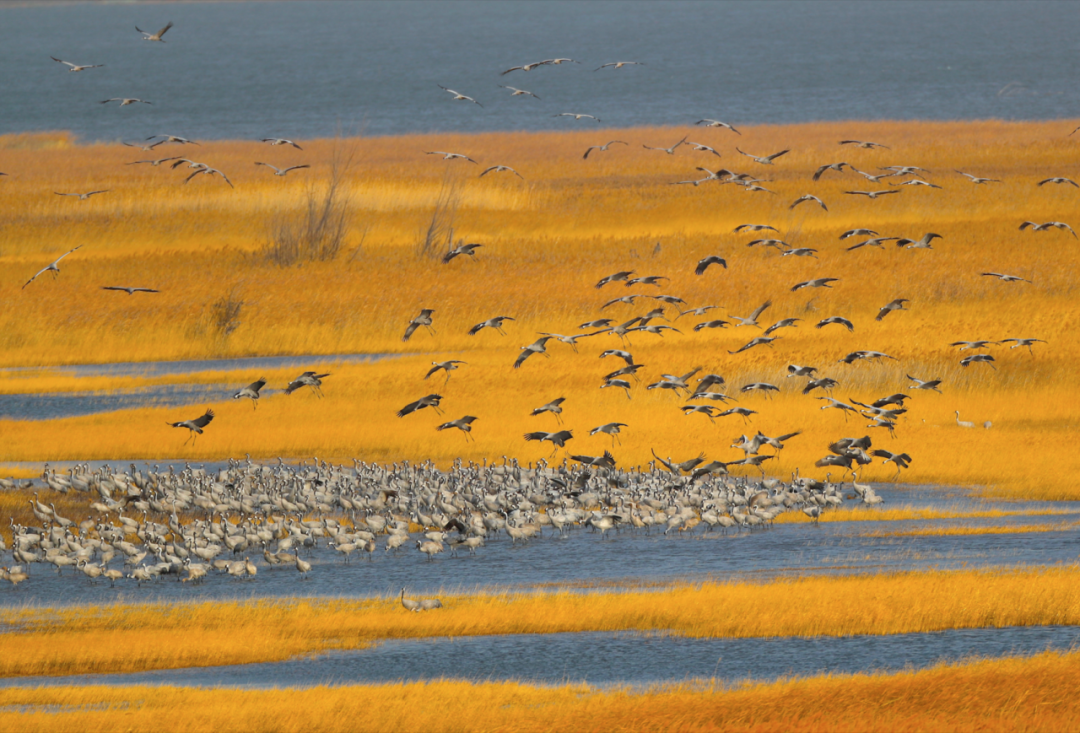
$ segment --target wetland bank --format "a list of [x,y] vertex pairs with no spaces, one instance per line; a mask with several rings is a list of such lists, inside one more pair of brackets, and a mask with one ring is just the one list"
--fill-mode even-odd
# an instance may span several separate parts
[[[155,105],[72,112],[71,133],[29,132],[0,136],[5,246],[0,251],[0,475],[13,477],[0,491],[0,618],[5,628],[0,716],[5,730],[182,729],[428,729],[1075,730],[1078,470],[1074,379],[1078,191],[1063,178],[1080,142],[1051,72],[998,96],[996,54],[935,83],[954,91],[936,103],[912,80],[907,115],[872,106],[875,116],[918,120],[807,122],[771,97],[750,114],[695,103],[655,53],[598,40],[578,61],[498,75],[528,49],[500,49],[484,68],[401,85],[401,104],[380,103],[364,135],[338,134],[286,111],[276,120],[287,129],[254,129],[236,113],[260,102],[244,89],[216,129],[124,76],[143,51],[191,55],[200,6],[179,6],[166,42],[117,47],[101,68],[60,75],[68,100],[121,94],[96,86],[120,79]],[[140,150],[119,144],[167,130],[198,141]],[[661,86],[677,117],[632,102]],[[218,173],[133,162],[178,156]],[[401,599],[439,598],[443,607],[412,614]],[[90,26],[119,9],[75,6]],[[322,376],[320,389],[286,389],[303,372]],[[1055,6],[1035,3],[1015,23],[1036,23]],[[828,98],[857,120],[858,93]],[[932,121],[936,117],[1030,117],[1030,121]],[[460,89],[486,106],[455,101],[435,84]],[[903,5],[867,6],[873,25]],[[255,162],[310,166],[277,176]],[[525,86],[541,99],[512,97],[497,84]],[[161,54],[146,59],[148,74],[169,75]],[[555,120],[570,107],[604,119]],[[55,129],[20,117],[7,130]],[[94,46],[61,57],[95,64]],[[823,4],[821,13],[843,23],[843,5]],[[256,141],[271,134],[291,137],[299,147]],[[209,5],[207,12],[229,14],[251,4]],[[1020,8],[1002,3],[986,17],[999,20]],[[57,272],[30,277],[68,250]],[[233,394],[263,381],[257,401]],[[107,190],[84,201],[55,193]],[[964,6],[933,5],[946,21]],[[717,116],[739,130],[694,123]],[[632,57],[645,65],[593,69]],[[454,246],[482,246],[443,262]],[[471,329],[502,314],[501,328]],[[703,8],[674,3],[678,18]],[[761,8],[734,12],[736,26]]]

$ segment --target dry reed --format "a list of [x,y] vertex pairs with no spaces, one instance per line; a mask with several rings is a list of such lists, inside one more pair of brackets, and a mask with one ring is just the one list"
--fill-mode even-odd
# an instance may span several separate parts
[[584,685],[538,686],[519,683],[443,681],[279,690],[215,690],[169,687],[100,687],[12,688],[0,690],[0,727],[11,733],[126,730],[247,731],[443,731],[744,731],[785,733],[891,731],[896,733],[937,732],[1073,731],[1080,727],[1080,653],[1046,652],[1033,657],[967,661],[893,674],[828,675],[726,686],[708,681],[654,686],[643,690],[625,687],[606,689]]
[[[874,430],[876,444],[915,457],[905,480],[985,487],[1016,498],[1080,498],[1080,453],[1056,449],[1080,441],[1073,370],[1080,348],[1070,334],[1077,253],[1067,232],[1017,232],[1020,221],[1070,220],[1078,209],[1071,189],[1034,186],[1070,149],[1058,123],[875,123],[857,123],[862,136],[889,140],[894,151],[846,151],[863,170],[901,161],[929,168],[942,191],[914,189],[875,202],[842,194],[857,180],[846,174],[808,180],[816,165],[834,159],[853,122],[748,128],[744,140],[794,149],[768,171],[776,196],[747,194],[733,186],[669,186],[703,161],[689,153],[657,157],[639,148],[581,161],[596,133],[524,133],[366,138],[350,141],[365,166],[344,176],[341,191],[369,231],[363,257],[279,268],[256,257],[271,213],[303,214],[305,179],[280,178],[250,164],[266,150],[256,143],[215,142],[204,152],[237,183],[235,191],[203,176],[185,187],[160,167],[128,166],[130,151],[111,145],[76,146],[65,135],[1,137],[6,167],[20,173],[4,184],[5,245],[0,255],[0,364],[21,366],[278,354],[414,353],[398,363],[337,370],[324,401],[268,399],[257,417],[215,404],[219,419],[184,459],[315,454],[348,459],[361,444],[367,460],[540,457],[547,452],[520,440],[521,432],[550,426],[524,417],[528,408],[567,395],[575,432],[574,452],[597,454],[608,445],[584,431],[611,419],[630,423],[616,457],[630,465],[689,446],[725,461],[739,456],[726,448],[739,432],[805,432],[765,469],[778,477],[811,464],[837,436],[868,433],[865,423],[827,410],[784,377],[787,363],[810,363],[841,382],[836,397],[867,400],[908,389],[906,374],[944,380],[944,394],[917,392],[894,436]],[[598,389],[601,375],[615,368],[595,355],[621,342],[607,335],[582,340],[579,355],[559,343],[515,372],[509,364],[539,330],[574,334],[577,325],[603,315],[621,320],[649,309],[620,305],[598,310],[609,298],[640,290],[593,284],[618,268],[671,277],[659,292],[742,316],[770,297],[774,304],[763,319],[802,318],[775,346],[728,355],[759,332],[744,328],[694,333],[690,316],[672,322],[683,334],[634,337],[632,351],[649,378],[698,366],[725,375],[731,392],[751,380],[781,383],[780,397],[742,396],[742,404],[757,411],[750,424],[681,416],[674,395]],[[39,423],[1,422],[0,460],[100,457],[129,459],[177,452],[159,427],[165,411],[147,409]],[[391,413],[436,386],[420,378],[434,358],[462,358],[470,363],[445,386],[447,410],[478,416],[475,446],[435,430],[429,415],[396,423]],[[945,235],[931,250],[863,249],[847,253],[837,234],[857,225],[915,239],[930,230]],[[415,151],[444,147],[513,162],[528,180],[482,178]],[[476,256],[443,265],[417,254],[417,231],[450,227],[456,236],[485,244]],[[961,367],[952,340],[1030,336],[1046,339],[1033,350],[993,347],[997,368]],[[731,230],[744,222],[771,223],[791,245],[818,248],[820,258],[781,257]],[[283,153],[282,163],[310,162],[312,181],[332,173],[336,141],[323,139]],[[403,345],[403,327],[421,307],[435,307],[436,337],[422,332]],[[86,245],[64,261],[60,277],[45,276],[21,291],[28,275],[74,244]],[[495,314],[513,315],[509,336],[464,334],[470,326]],[[899,362],[840,364],[838,358],[855,349],[884,350]],[[91,184],[113,190],[84,203],[53,196],[51,192]],[[163,293],[143,297],[100,291],[102,284],[152,284]],[[789,292],[794,282],[825,275],[841,278],[835,289]],[[1008,183],[977,187],[948,171],[973,168]],[[693,276],[694,262],[708,254],[723,254],[730,266]],[[830,212],[787,205],[808,189],[826,199]],[[896,297],[911,298],[910,309],[875,322],[878,307]],[[213,306],[234,291],[243,313],[220,319]],[[671,138],[673,130],[646,128],[619,132],[644,141]],[[855,321],[856,331],[811,326],[829,314]],[[1034,280],[1009,286],[978,274],[1004,270]],[[735,143],[716,131],[696,130],[727,156]],[[953,410],[968,420],[993,422],[992,430],[957,428]],[[877,464],[862,479],[892,481],[894,472]],[[460,175],[448,198],[447,174]]]
[[1031,570],[934,572],[868,576],[797,578],[762,583],[732,582],[677,586],[658,591],[490,593],[443,597],[444,610],[416,615],[403,610],[395,598],[364,600],[310,599],[96,606],[50,609],[12,609],[0,611],[0,621],[15,632],[3,635],[5,654],[0,657],[0,676],[59,675],[89,672],[128,672],[155,669],[284,660],[302,653],[360,648],[383,639],[607,631],[667,632],[694,637],[733,638],[789,636],[839,636],[927,632],[947,629],[1080,624],[1080,568],[1072,566]]

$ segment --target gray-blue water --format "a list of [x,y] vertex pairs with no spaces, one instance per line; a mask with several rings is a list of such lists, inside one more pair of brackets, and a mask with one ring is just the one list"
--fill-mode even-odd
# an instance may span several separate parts
[[[562,112],[584,112],[600,117],[604,125],[691,124],[704,116],[739,124],[854,119],[1053,119],[1080,116],[1074,77],[1080,61],[1080,12],[1069,2],[893,2],[347,2],[52,4],[0,8],[0,66],[4,77],[0,132],[67,129],[88,140],[138,140],[161,132],[198,139],[328,136],[337,132],[383,135],[412,132],[565,129],[598,124],[553,116]],[[581,62],[499,75],[511,66],[564,56]],[[155,31],[169,21],[176,23],[160,43],[144,42],[133,26]],[[49,56],[80,64],[105,64],[104,68],[71,73]],[[483,106],[453,101],[440,84],[476,98]],[[153,105],[98,104],[111,97],[140,97]],[[635,60],[645,65],[595,71],[603,63]],[[512,97],[500,84],[524,88],[541,97]]]
[[254,688],[298,688],[329,684],[364,684],[449,678],[479,681],[513,679],[536,683],[645,684],[709,678],[729,684],[747,679],[768,680],[791,675],[837,674],[924,668],[940,662],[976,657],[1029,655],[1050,649],[1070,650],[1080,641],[1080,627],[1056,626],[950,630],[941,632],[872,636],[793,638],[703,639],[621,633],[591,633],[443,638],[384,642],[370,649],[273,663],[168,670],[129,674],[86,675],[0,679],[0,687],[67,685],[165,685]]
[[[301,556],[314,566],[307,580],[302,580],[292,564],[272,568],[264,562],[261,548],[250,549],[235,558],[249,557],[259,566],[257,576],[242,581],[215,571],[196,587],[168,575],[140,586],[127,578],[113,586],[102,579],[93,584],[71,567],[58,574],[48,563],[31,566],[32,577],[16,588],[0,584],[0,607],[31,605],[49,606],[98,603],[296,597],[358,597],[395,596],[403,586],[416,595],[503,588],[636,586],[642,583],[719,580],[762,580],[778,576],[888,572],[914,570],[1038,566],[1075,563],[1080,549],[1080,533],[1076,529],[979,535],[871,536],[875,534],[906,532],[922,527],[1027,525],[1075,523],[1080,516],[1079,502],[1031,502],[1003,505],[943,489],[894,490],[878,484],[875,488],[886,500],[885,506],[911,505],[967,511],[1005,507],[1026,512],[1049,508],[1071,512],[1065,515],[1000,517],[911,521],[777,524],[767,530],[705,534],[703,524],[688,534],[630,531],[599,533],[576,529],[563,539],[546,529],[543,537],[514,545],[504,534],[491,539],[472,556],[464,549],[455,557],[446,552],[429,561],[411,542],[390,553],[384,550],[385,537],[381,537],[371,562],[354,553],[349,564],[322,540],[316,548],[301,549]],[[10,551],[0,554],[0,565],[13,563]],[[123,560],[117,557],[111,565],[119,569]]]
[[389,358],[390,354],[332,354],[328,355],[310,355],[187,360],[175,361],[127,362],[41,367],[16,367],[0,369],[0,378],[15,377],[38,371],[46,371],[67,376],[84,377],[102,376],[113,377],[137,376],[152,377],[212,371],[233,371],[246,370],[257,371],[290,367],[302,368],[341,363],[354,364]]
[[[173,384],[90,392],[80,391],[57,393],[22,393],[0,394],[0,419],[19,420],[48,420],[150,406],[173,407],[205,404],[231,398],[234,393],[259,377],[263,370],[286,368],[332,370],[334,364],[355,364],[390,358],[384,354],[344,354],[336,355],[269,357],[79,365],[42,368],[18,368],[0,369],[0,379],[12,379],[44,372],[77,377],[107,376],[112,377],[139,376],[148,378],[213,371],[250,371],[250,379],[233,384]],[[264,398],[281,393],[286,385],[284,381],[275,389],[270,385],[259,393]]]

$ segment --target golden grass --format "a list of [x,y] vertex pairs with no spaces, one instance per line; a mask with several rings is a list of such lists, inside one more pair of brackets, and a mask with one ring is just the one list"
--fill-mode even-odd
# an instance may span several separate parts
[[448,681],[276,690],[215,690],[169,687],[99,687],[17,688],[0,690],[0,727],[11,733],[132,730],[239,731],[476,731],[751,731],[755,732],[868,731],[920,732],[1073,731],[1080,727],[1080,653],[1046,652],[1033,657],[967,661],[893,674],[828,675],[725,686],[708,682],[607,689],[580,684],[540,686],[511,682],[476,683]]
[[[1064,509],[1014,510],[989,509],[985,510],[962,510],[927,508],[904,506],[886,508],[882,506],[876,507],[855,506],[828,510],[822,513],[817,521],[828,523],[841,522],[884,521],[992,518],[1015,516],[1050,516],[1075,513]],[[778,524],[795,523],[810,523],[814,521],[802,512],[792,511],[777,516],[773,521]]]
[[730,638],[914,633],[960,628],[1080,624],[1080,568],[1073,566],[1033,570],[906,573],[889,575],[784,579],[761,584],[737,582],[676,586],[658,591],[495,593],[443,596],[444,610],[414,615],[402,609],[396,599],[251,601],[92,606],[52,609],[13,609],[0,611],[0,621],[19,633],[5,634],[0,676],[60,675],[90,672],[123,672],[283,660],[304,653],[360,648],[383,639],[604,631],[668,632],[693,637]]
[[1051,524],[1036,524],[966,527],[927,527],[915,529],[885,532],[879,531],[860,533],[861,537],[891,537],[914,536],[960,536],[994,534],[1004,534],[1046,532],[1058,532],[1074,530],[1080,527],[1080,522],[1063,522]]
[[[0,461],[105,458],[313,455],[374,460],[518,457],[533,461],[549,451],[520,439],[525,430],[554,429],[552,421],[525,417],[534,406],[565,395],[573,452],[596,455],[611,444],[585,431],[613,419],[630,424],[615,455],[626,465],[681,451],[729,460],[740,456],[726,447],[741,432],[803,432],[766,471],[781,476],[810,465],[836,437],[873,432],[876,444],[915,458],[903,480],[981,486],[1016,498],[1080,498],[1080,453],[1058,448],[1080,442],[1073,368],[1080,354],[1068,317],[1076,297],[1077,246],[1067,232],[1018,232],[1020,221],[1070,220],[1079,208],[1073,188],[1033,185],[1060,170],[1059,160],[1073,149],[1057,123],[912,123],[878,122],[749,127],[738,141],[755,150],[788,147],[794,151],[767,169],[735,154],[732,136],[697,128],[693,136],[725,153],[716,163],[685,153],[657,156],[636,146],[583,162],[580,154],[598,133],[512,133],[309,141],[303,153],[241,142],[207,142],[198,154],[233,177],[236,190],[201,177],[184,186],[175,172],[123,163],[155,156],[112,145],[73,146],[62,137],[0,138],[9,173],[0,207],[5,223],[0,282],[0,365],[42,366],[75,363],[305,353],[396,353],[409,355],[393,362],[333,368],[322,402],[303,394],[265,399],[257,415],[241,403],[212,405],[220,417],[192,449],[160,423],[193,417],[192,410],[145,409],[39,423],[1,423]],[[767,298],[775,303],[762,319],[803,318],[772,347],[728,355],[760,332],[746,328],[694,333],[690,316],[676,322],[683,335],[635,336],[632,349],[647,382],[700,365],[729,379],[729,393],[751,380],[778,382],[785,391],[774,400],[746,395],[740,404],[759,411],[749,426],[732,416],[712,425],[703,416],[682,417],[675,395],[598,389],[601,375],[620,366],[595,356],[620,342],[607,334],[580,342],[580,355],[553,341],[550,360],[535,355],[517,372],[509,365],[538,331],[577,333],[577,324],[606,315],[622,320],[654,308],[654,300],[598,310],[609,298],[640,291],[680,295],[692,306],[716,304],[710,315],[746,315]],[[352,148],[358,163],[347,179],[357,218],[354,232],[338,260],[280,269],[258,255],[272,214],[297,208],[310,181],[324,180],[335,148]],[[788,363],[813,364],[842,383],[833,396],[865,400],[908,389],[905,374],[944,380],[944,394],[917,392],[895,438],[821,407],[784,376]],[[943,191],[913,189],[875,201],[841,193],[866,188],[853,173],[809,180],[818,164],[845,158],[865,170],[896,163],[923,165]],[[484,244],[474,259],[443,264],[417,254],[416,243],[444,186],[457,185],[456,236]],[[856,225],[914,239],[931,230],[944,235],[933,250],[845,250],[837,234]],[[733,186],[669,186],[700,165],[765,173],[777,195],[746,193]],[[432,390],[445,395],[446,419],[476,414],[475,445],[434,429],[438,415],[392,416],[398,408]],[[1034,352],[993,346],[997,372],[982,364],[964,369],[950,340],[1042,337]],[[780,258],[776,251],[744,246],[755,236],[732,234],[736,224],[770,222],[791,245],[817,247],[820,258]],[[476,176],[472,164],[445,164],[421,153],[431,149],[459,149],[484,160],[510,161],[528,180]],[[82,390],[79,381],[45,371],[5,376],[3,391]],[[600,277],[620,269],[669,276],[662,288],[592,287]],[[243,302],[238,329],[224,337],[213,327],[213,302],[229,292]],[[311,162],[302,177],[280,179],[251,164],[269,154],[280,162]],[[423,307],[435,308],[436,337],[421,330],[406,344],[399,340],[407,321]],[[841,150],[835,143],[857,129],[861,136],[890,141],[893,151]],[[77,243],[85,246],[63,262],[58,280],[46,275],[21,291],[25,278]],[[443,388],[440,378],[421,380],[432,359],[469,361]],[[468,327],[497,313],[515,316],[506,338],[487,330],[469,338]],[[838,364],[836,360],[855,349],[883,350],[899,362]],[[619,131],[633,142],[678,139],[683,130],[647,128]],[[150,284],[164,292],[148,297],[102,292],[105,284]],[[708,254],[724,254],[730,268],[693,276],[694,263]],[[841,278],[833,290],[788,290],[797,281],[826,275]],[[83,203],[52,194],[91,186],[114,190]],[[138,378],[90,380],[95,390],[168,382]],[[879,307],[895,297],[911,298],[910,310],[873,321]],[[807,190],[823,197],[831,211],[787,206]],[[976,187],[952,172],[955,167],[1007,181]],[[811,327],[829,314],[850,317],[857,330]],[[977,275],[1000,270],[1035,280],[1011,285]],[[956,428],[952,410],[969,420],[994,422],[991,430]],[[894,473],[878,464],[861,478],[888,481]],[[229,374],[239,388],[260,374]],[[295,376],[276,372],[273,385]]]

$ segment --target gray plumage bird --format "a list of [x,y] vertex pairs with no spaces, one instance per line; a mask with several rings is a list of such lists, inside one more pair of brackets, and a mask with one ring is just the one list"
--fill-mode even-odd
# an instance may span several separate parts
[[430,407],[438,414],[442,414],[440,407],[442,396],[437,394],[430,394],[410,403],[397,412],[397,416],[400,418],[408,415],[425,408]]
[[136,26],[137,32],[141,33],[144,41],[159,42],[164,42],[163,37],[168,30],[172,28],[174,24],[170,21],[162,28],[155,33],[143,31]]
[[881,308],[874,320],[881,321],[890,313],[897,310],[908,310],[904,307],[904,303],[911,302],[905,298],[900,298],[892,301]]
[[317,397],[321,398],[322,394],[321,389],[322,379],[330,375],[331,373],[317,374],[313,371],[306,371],[299,376],[287,385],[284,391],[287,396],[304,386],[310,386]]
[[432,335],[436,333],[432,326],[433,321],[431,316],[435,310],[426,308],[410,321],[402,338],[403,343],[408,341],[413,334],[420,326],[424,326]]
[[438,431],[454,428],[461,430],[464,434],[467,442],[471,439],[472,424],[478,417],[467,415],[459,419],[440,424],[436,429]]
[[233,399],[250,398],[253,405],[253,409],[257,409],[257,401],[260,397],[260,390],[266,383],[265,377],[260,379],[237,391],[233,394]]
[[501,334],[506,335],[502,328],[502,322],[509,320],[513,322],[514,318],[507,316],[497,316],[472,326],[467,333],[469,335],[474,335],[484,328],[493,328]]
[[202,434],[205,427],[214,419],[215,415],[211,409],[207,409],[203,415],[197,418],[173,423],[166,422],[167,425],[176,428],[186,428],[190,430],[188,438],[193,444],[198,434]]

